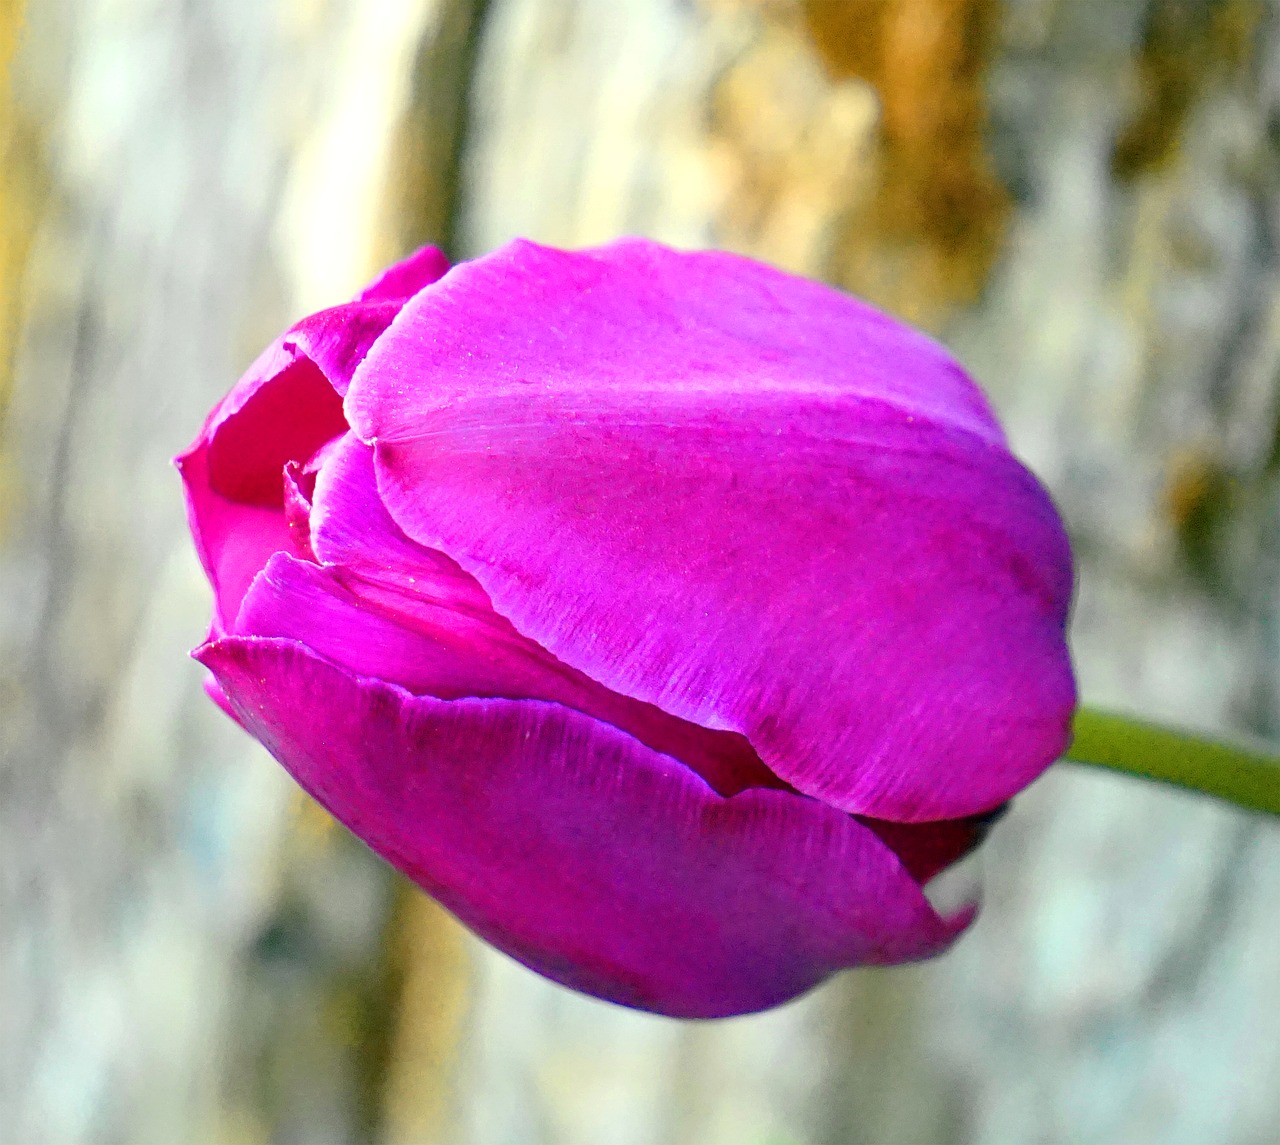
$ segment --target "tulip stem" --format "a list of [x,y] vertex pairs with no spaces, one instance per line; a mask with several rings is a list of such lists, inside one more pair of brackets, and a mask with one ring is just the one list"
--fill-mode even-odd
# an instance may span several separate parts
[[1280,816],[1280,748],[1258,741],[1229,743],[1115,714],[1082,707],[1075,716],[1073,741],[1066,759],[1186,788],[1221,799],[1242,808]]

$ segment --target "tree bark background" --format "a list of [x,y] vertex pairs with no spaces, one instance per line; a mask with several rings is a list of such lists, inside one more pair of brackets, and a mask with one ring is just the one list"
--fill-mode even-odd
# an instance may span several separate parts
[[1086,696],[1188,723],[1280,735],[1280,271],[1280,6],[1243,0],[383,0],[374,10],[353,0],[37,0],[0,9],[0,55],[16,44],[0,139],[0,1141],[69,1142],[742,1143],[1259,1143],[1280,1136],[1280,834],[1272,824],[1114,777],[1059,768],[1022,798],[985,848],[986,912],[944,960],[907,970],[850,973],[780,1012],[722,1023],[683,1026],[574,997],[481,947],[292,791],[277,769],[205,701],[183,652],[200,639],[207,601],[167,462],[259,347],[294,316],[348,295],[375,266],[426,240],[472,256],[518,234],[568,246],[639,232],[683,245],[724,245],[865,294],[941,334],[994,396],[1016,448],[1048,482],[1067,516],[1082,568],[1072,638]]

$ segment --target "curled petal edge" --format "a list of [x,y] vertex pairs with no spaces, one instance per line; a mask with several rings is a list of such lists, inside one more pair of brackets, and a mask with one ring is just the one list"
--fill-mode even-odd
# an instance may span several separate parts
[[554,981],[627,1006],[680,1017],[720,1017],[762,1010],[794,998],[846,966],[907,962],[941,953],[973,919],[975,906],[941,918],[889,848],[867,828],[832,807],[786,791],[754,789],[724,799],[684,765],[581,713],[545,701],[423,698],[381,681],[357,677],[293,641],[229,636],[202,646],[194,656],[213,672],[238,718],[322,805],[369,845],[491,943]]

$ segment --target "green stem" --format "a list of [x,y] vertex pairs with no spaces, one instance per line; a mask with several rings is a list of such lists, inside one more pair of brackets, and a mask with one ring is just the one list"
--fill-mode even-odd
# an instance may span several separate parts
[[1208,794],[1249,810],[1280,815],[1280,749],[1257,741],[1227,743],[1114,714],[1081,707],[1075,716],[1073,742],[1066,757],[1071,761],[1106,768]]

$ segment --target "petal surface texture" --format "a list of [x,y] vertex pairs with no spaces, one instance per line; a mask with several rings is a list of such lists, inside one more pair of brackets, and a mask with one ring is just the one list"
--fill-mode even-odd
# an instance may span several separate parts
[[404,536],[381,505],[375,485],[372,451],[350,433],[329,450],[315,482],[309,550],[322,566],[279,553],[273,556],[245,599],[236,624],[239,634],[295,639],[357,673],[399,684],[412,692],[447,699],[471,696],[544,699],[568,706],[616,726],[652,748],[678,758],[720,792],[727,795],[753,786],[781,786],[742,736],[693,725],[650,705],[615,693],[562,662],[520,633],[493,609],[481,586],[445,554],[426,549]]
[[830,807],[788,792],[756,789],[724,799],[683,766],[603,722],[552,703],[495,699],[440,700],[355,676],[291,641],[230,637],[199,650],[240,719],[331,813],[488,940],[534,969],[564,984],[627,1005],[683,1017],[725,1016],[766,1008],[801,993],[846,965],[896,962],[937,953],[963,928],[971,911],[944,921],[874,832]]
[[554,658],[611,690],[708,729],[741,733],[781,780],[844,811],[901,822],[959,818],[991,810],[1035,778],[1064,749],[1076,693],[1063,633],[1073,584],[1070,552],[1055,509],[1033,477],[1012,456],[978,389],[940,346],[846,295],[729,254],[686,254],[635,239],[594,251],[564,253],[521,242],[455,269],[411,299],[356,369],[345,399],[347,421],[374,450],[378,493],[391,518],[413,542],[445,554],[478,583],[498,613]]

